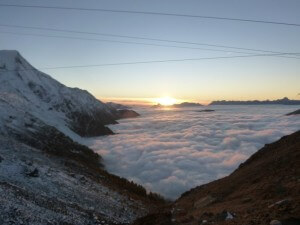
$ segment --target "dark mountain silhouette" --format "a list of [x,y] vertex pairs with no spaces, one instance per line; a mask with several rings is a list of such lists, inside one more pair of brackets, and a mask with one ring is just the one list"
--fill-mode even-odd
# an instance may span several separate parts
[[245,101],[225,101],[227,100],[215,101],[211,102],[210,105],[274,105],[278,104],[281,105],[300,105],[300,100],[291,100],[286,97],[285,98],[276,100],[269,100],[261,101],[257,100]]
[[289,116],[290,115],[300,115],[300,109],[297,110],[287,114],[285,114]]
[[[167,107],[182,108],[187,107],[196,107],[203,106],[202,104],[198,103],[186,102],[182,102],[184,103],[175,104],[168,106]],[[163,106],[165,105],[158,104],[151,107],[157,108],[155,107],[165,107],[167,106]]]

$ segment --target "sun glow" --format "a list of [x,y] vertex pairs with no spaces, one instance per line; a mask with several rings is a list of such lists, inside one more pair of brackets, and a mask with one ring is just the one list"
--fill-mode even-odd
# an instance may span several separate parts
[[170,106],[176,103],[177,101],[176,99],[169,97],[164,97],[160,98],[157,98],[155,101],[156,103],[164,106]]

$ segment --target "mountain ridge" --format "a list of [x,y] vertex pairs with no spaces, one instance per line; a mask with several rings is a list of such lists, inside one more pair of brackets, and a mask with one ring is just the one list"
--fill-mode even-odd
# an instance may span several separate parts
[[213,101],[208,105],[271,105],[275,104],[286,105],[300,105],[300,100],[290,100],[289,98],[285,97],[284,98],[275,100],[263,100],[265,101],[253,100],[240,101],[230,100],[223,100]]
[[166,106],[158,103],[158,104],[152,106],[150,107],[157,108],[164,107],[179,108],[192,107],[196,107],[203,106],[203,105],[199,103],[189,102],[184,102],[176,104]]

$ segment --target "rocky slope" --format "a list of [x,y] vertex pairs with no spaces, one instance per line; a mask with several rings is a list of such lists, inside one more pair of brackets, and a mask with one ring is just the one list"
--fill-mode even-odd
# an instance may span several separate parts
[[93,224],[127,224],[144,215],[164,202],[160,196],[152,193],[147,193],[143,187],[127,180],[106,172],[101,163],[101,157],[90,149],[74,141],[81,136],[88,136],[108,134],[113,133],[104,125],[112,123],[116,123],[116,119],[123,118],[124,111],[120,112],[112,106],[104,104],[85,91],[64,86],[47,75],[38,71],[31,66],[15,51],[0,51],[0,224],[37,224],[74,224],[78,225]]
[[300,224],[300,184],[299,180],[300,176],[300,131],[282,138],[278,141],[271,144],[268,144],[253,155],[245,162],[240,165],[238,169],[228,176],[210,183],[195,188],[185,193],[176,201],[168,207],[160,209],[158,213],[149,215],[136,221],[135,225],[147,224],[156,225],[163,225],[171,224],[175,225],[224,224],[262,225],[271,224],[293,225]]
[[43,140],[38,144],[39,148],[35,148],[23,143],[9,137],[0,136],[0,225],[17,224],[35,225],[46,224],[72,224],[76,225],[95,224],[127,224],[140,217],[146,214],[158,205],[162,203],[154,194],[147,195],[145,189],[126,180],[110,174],[105,171],[99,164],[99,156],[87,148],[71,141],[72,140],[57,131],[49,134],[54,140],[52,141],[44,136],[38,136],[49,141]]

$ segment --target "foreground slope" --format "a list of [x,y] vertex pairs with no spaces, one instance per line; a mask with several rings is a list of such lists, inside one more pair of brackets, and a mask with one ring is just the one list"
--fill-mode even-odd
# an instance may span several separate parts
[[191,225],[202,224],[237,224],[250,225],[269,224],[273,220],[279,220],[284,225],[300,224],[300,184],[299,180],[300,176],[300,131],[282,138],[278,141],[271,144],[268,144],[253,155],[245,162],[240,165],[238,169],[228,176],[210,183],[197,187],[183,194],[178,200],[162,213],[153,214],[137,221],[136,224],[187,224]]
[[87,148],[73,142],[65,136],[61,136],[60,132],[57,136],[52,137],[57,141],[48,143],[44,143],[44,148],[38,149],[17,141],[9,137],[0,136],[0,224],[26,224],[30,225],[51,224],[72,224],[76,225],[95,224],[127,224],[140,217],[148,213],[161,202],[152,195],[147,195],[145,189],[126,180],[108,173],[97,164],[98,156]]

